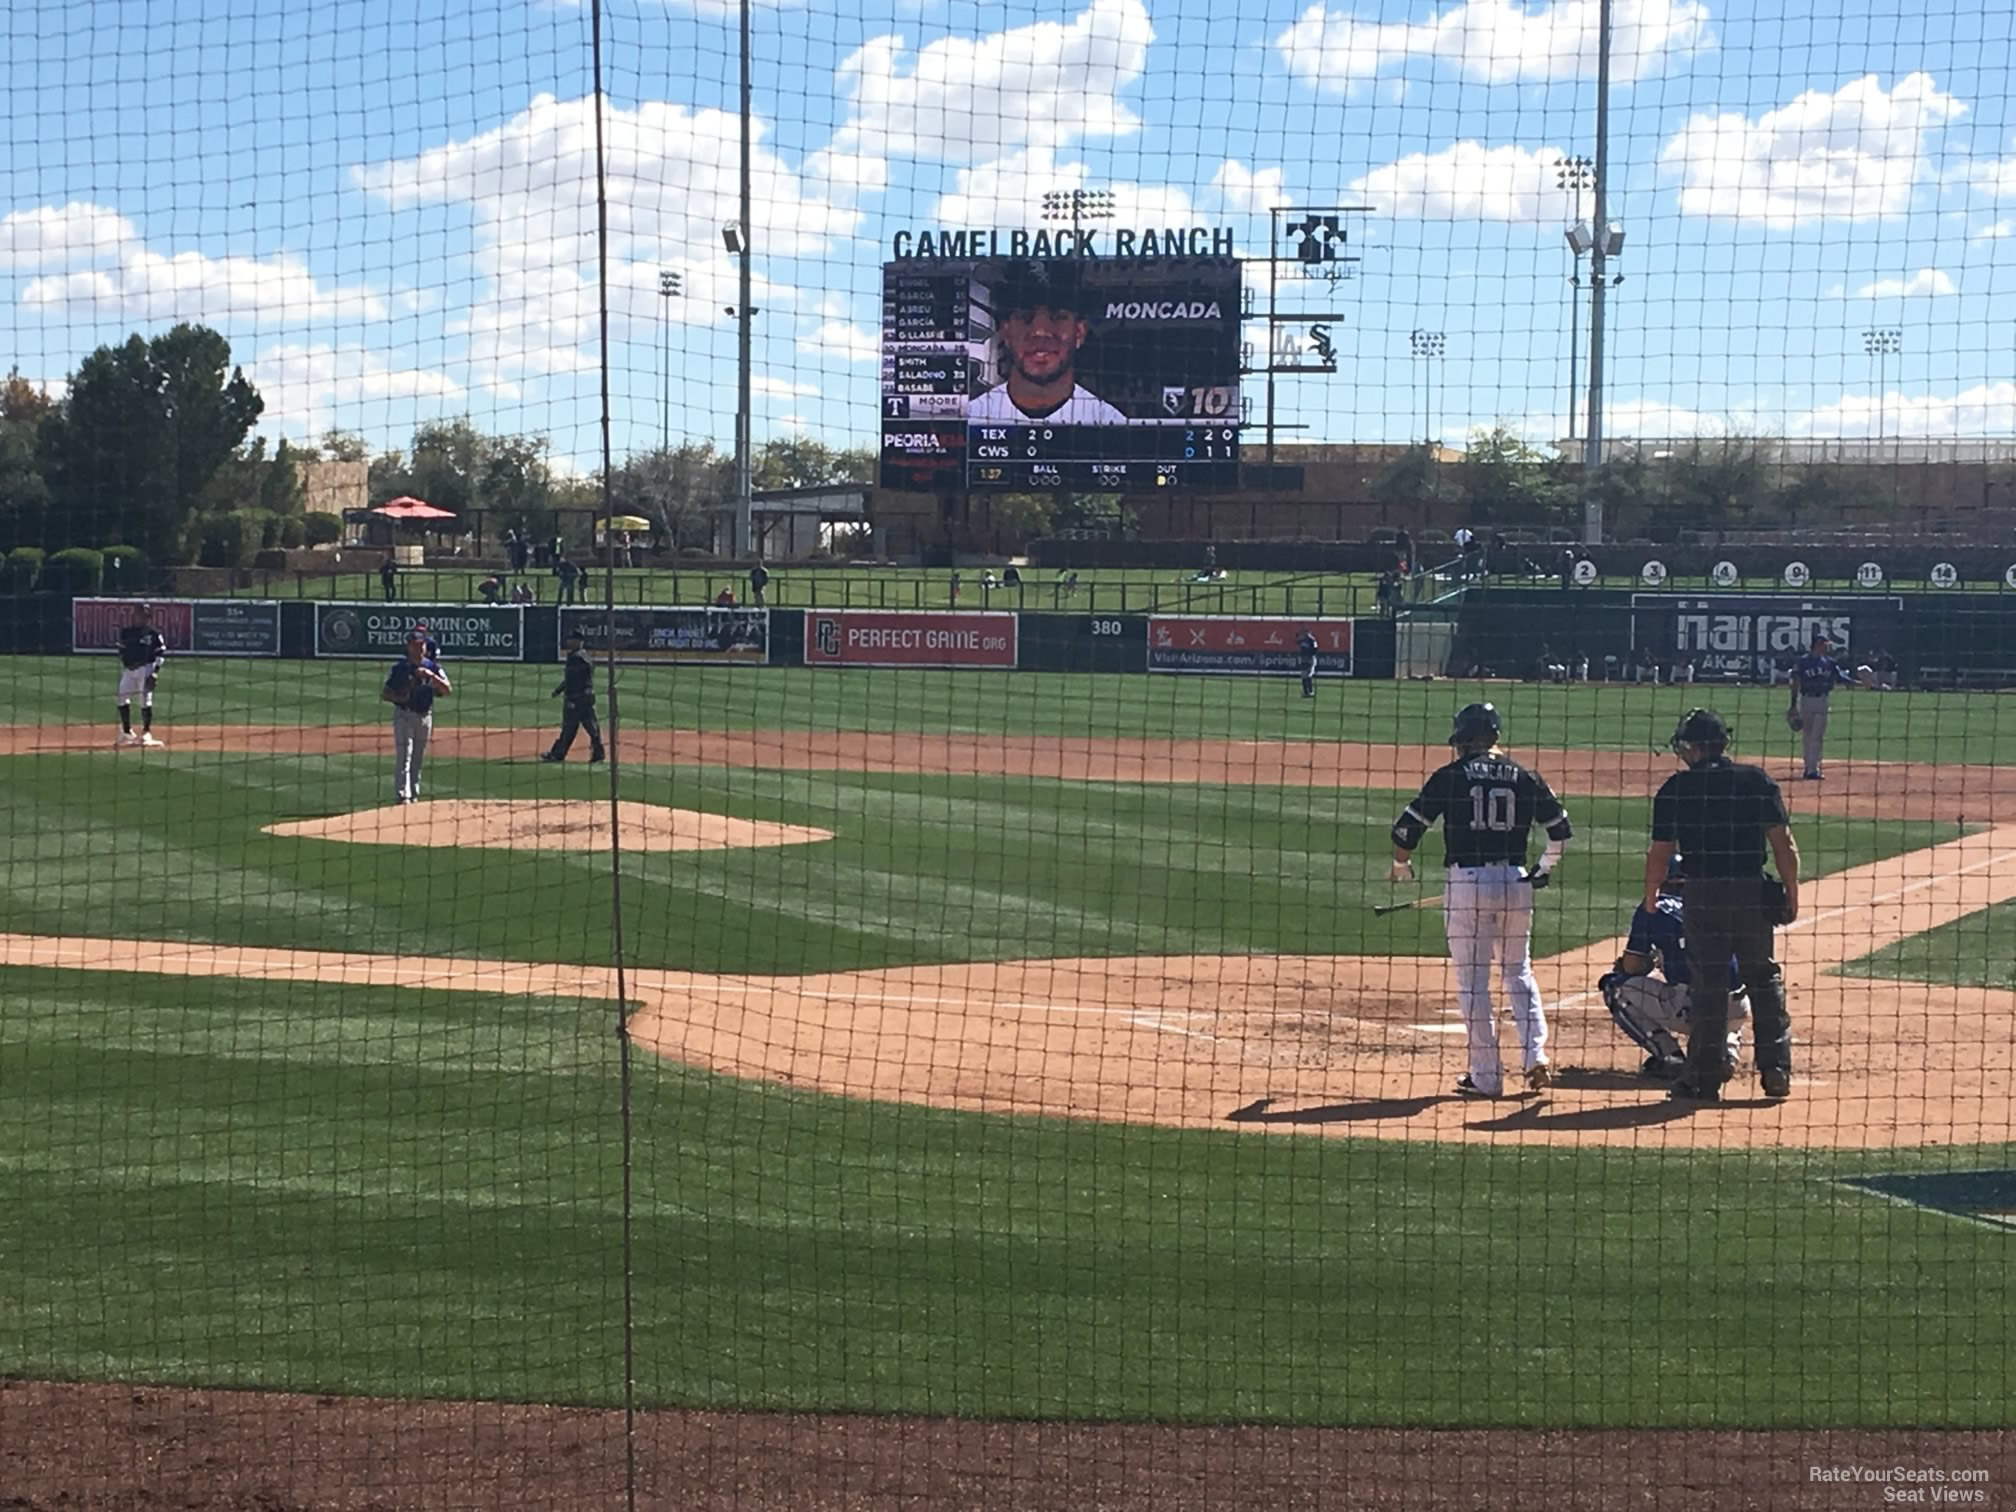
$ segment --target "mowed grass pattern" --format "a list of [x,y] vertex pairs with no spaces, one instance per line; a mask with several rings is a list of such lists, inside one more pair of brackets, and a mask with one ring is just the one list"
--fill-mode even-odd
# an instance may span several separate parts
[[[2009,1418],[2010,1249],[2005,1235],[1845,1193],[1832,1178],[1873,1169],[2010,1165],[2016,1151],[1662,1153],[1434,1147],[1299,1136],[1192,1133],[940,1113],[747,1084],[643,1057],[634,1084],[637,1359],[645,1403],[1035,1416],[1528,1425],[1998,1425]],[[0,969],[0,1358],[23,1375],[590,1403],[620,1399],[620,1133],[613,1005],[521,996]],[[1043,735],[1440,741],[1454,705],[1480,693],[1501,703],[1514,747],[1636,749],[1671,729],[1673,691],[1329,685],[1312,708],[1276,681],[626,670],[630,798],[833,829],[832,842],[771,850],[625,857],[625,935],[635,964],[778,973],[1019,956],[1247,951],[1441,954],[1433,911],[1379,919],[1390,817],[1423,773],[1375,773],[1351,790],[685,768],[650,763],[649,728],[948,730]],[[339,846],[260,835],[265,823],[384,804],[390,756],[197,755],[173,746],[142,759],[105,750],[8,758],[0,798],[0,902],[8,929],[512,960],[607,962],[612,948],[605,856]],[[164,688],[165,721],[348,723],[381,719],[375,665],[174,662]],[[465,665],[443,722],[526,727],[524,762],[433,761],[433,796],[606,798],[606,770],[537,767],[554,669]],[[1569,795],[1579,836],[1535,929],[1542,954],[1621,932],[1636,888],[1647,802]],[[1836,719],[1842,755],[1998,753],[1994,702],[1848,697]],[[108,663],[0,661],[9,719],[110,730]],[[1822,872],[1952,837],[1954,823],[1801,822],[1809,863]],[[1724,697],[1741,727],[1772,727],[1783,692]]]
[[[638,1385],[644,1404],[1016,1416],[1435,1424],[1816,1426],[2006,1422],[2010,1255],[2005,1235],[1849,1195],[1830,1181],[1868,1165],[1853,1155],[1496,1151],[1047,1123],[856,1103],[644,1062],[635,1086]],[[606,1005],[352,987],[212,982],[0,969],[1,1200],[10,1216],[0,1283],[0,1350],[16,1374],[610,1405],[620,1399],[619,1179],[614,1036]],[[1945,1165],[1954,1152],[1885,1158],[1884,1167]]]

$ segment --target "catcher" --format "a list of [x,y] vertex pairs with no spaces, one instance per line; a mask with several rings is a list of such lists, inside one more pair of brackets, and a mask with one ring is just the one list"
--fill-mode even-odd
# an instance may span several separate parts
[[[1685,1067],[1684,1049],[1677,1036],[1688,1033],[1692,977],[1686,952],[1682,864],[1676,855],[1660,890],[1655,909],[1641,905],[1634,911],[1626,947],[1612,971],[1599,979],[1598,987],[1619,1030],[1648,1053],[1641,1074],[1663,1082],[1678,1079]],[[1742,1052],[1741,1024],[1749,1018],[1750,1008],[1732,960],[1726,1063],[1732,1074]]]

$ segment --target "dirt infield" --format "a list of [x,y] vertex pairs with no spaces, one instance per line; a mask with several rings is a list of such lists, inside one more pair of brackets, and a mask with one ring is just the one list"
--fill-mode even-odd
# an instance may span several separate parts
[[[2016,1471],[2016,1435],[1996,1431],[1713,1432],[1349,1429],[987,1422],[864,1416],[653,1411],[639,1414],[634,1442],[638,1506],[680,1512],[1287,1512],[1400,1512],[1459,1506],[1477,1512],[1607,1512],[1623,1506],[1650,1512],[1833,1512],[1886,1505],[1881,1484],[1846,1486],[1814,1477],[1813,1469],[1939,1467],[1947,1476],[1978,1476],[1985,1508],[2007,1508]],[[511,1404],[397,1401],[260,1393],[0,1382],[0,1507],[13,1512],[122,1512],[142,1508],[243,1512],[383,1512],[409,1508],[492,1508],[539,1512],[624,1506],[627,1453],[622,1413]]]
[[[336,842],[398,846],[554,850],[606,850],[611,837],[611,808],[607,802],[590,800],[463,800],[450,799],[386,807],[267,826],[263,833]],[[802,844],[832,839],[830,831],[624,801],[615,805],[625,851],[685,851]]]
[[[739,768],[895,772],[1148,783],[1409,788],[1447,757],[1447,748],[1359,743],[1198,740],[1162,741],[1076,737],[906,733],[649,730],[622,735],[622,761]],[[1829,762],[1827,783],[1788,782],[1786,792],[1795,811],[1969,822],[2016,821],[2016,767],[1864,762]],[[389,729],[384,725],[286,726],[248,724],[162,726],[169,745],[165,752],[119,751],[120,759],[154,759],[182,751],[304,755],[389,753]],[[1649,751],[1590,751],[1519,747],[1515,754],[1532,758],[1564,796],[1648,796],[1677,766],[1671,756]],[[532,761],[540,747],[538,731],[437,726],[429,752],[435,758]],[[0,756],[113,750],[100,731],[0,724]],[[1784,776],[1796,776],[1796,764],[1767,758],[1763,764]]]

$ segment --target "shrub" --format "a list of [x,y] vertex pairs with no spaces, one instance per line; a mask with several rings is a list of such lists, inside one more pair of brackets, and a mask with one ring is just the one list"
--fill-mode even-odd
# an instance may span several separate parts
[[255,555],[253,565],[257,569],[285,571],[288,565],[287,551],[276,547],[260,549]]
[[40,547],[17,547],[5,558],[5,582],[8,592],[25,593],[33,590],[43,568],[45,553]]
[[145,555],[137,548],[124,545],[109,545],[102,549],[104,569],[104,583],[107,588],[123,591],[134,591],[141,585],[146,565]]
[[72,596],[89,595],[98,591],[102,583],[103,557],[101,552],[87,548],[73,547],[57,551],[48,558],[42,569],[40,586],[44,591]]
[[326,513],[310,513],[300,517],[305,533],[304,545],[313,546],[332,544],[342,539],[342,521],[340,516]]
[[206,567],[235,568],[249,567],[258,552],[270,544],[265,539],[267,525],[272,524],[277,535],[277,517],[263,510],[238,510],[205,515],[197,521],[198,564]]
[[304,546],[306,539],[306,528],[304,520],[297,516],[283,516],[280,521],[279,543],[280,547],[292,549]]

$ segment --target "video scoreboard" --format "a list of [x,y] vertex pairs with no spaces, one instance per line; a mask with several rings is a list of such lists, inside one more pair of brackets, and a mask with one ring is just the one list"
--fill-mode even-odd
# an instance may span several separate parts
[[885,264],[881,356],[882,484],[903,490],[1134,491],[1166,486],[1227,487],[1237,484],[1241,412],[1239,387],[1240,265],[1230,254],[1197,256],[913,257]]

